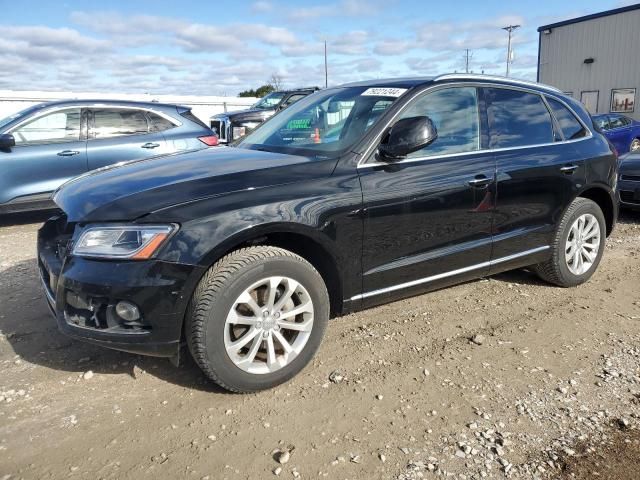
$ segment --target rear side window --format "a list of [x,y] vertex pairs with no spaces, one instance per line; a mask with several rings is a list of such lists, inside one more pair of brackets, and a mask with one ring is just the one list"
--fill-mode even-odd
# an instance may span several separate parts
[[548,103],[559,125],[565,140],[571,140],[584,137],[587,133],[586,130],[570,110],[560,102],[554,99],[547,97]]
[[554,142],[554,131],[551,116],[540,95],[512,89],[492,88],[484,89],[489,127],[489,148],[504,148],[539,145]]
[[159,132],[167,130],[176,126],[173,123],[167,119],[161,116],[147,111],[147,115],[149,120],[149,131],[154,132]]
[[93,138],[106,138],[130,135],[145,134],[149,132],[149,129],[146,116],[144,112],[140,110],[128,109],[97,109],[92,111],[94,112],[94,117]]
[[16,145],[23,145],[49,143],[55,143],[79,141],[80,137],[81,111],[80,107],[71,109],[58,111],[44,115],[21,126],[11,132],[14,136]]
[[406,157],[411,158],[469,152],[479,150],[479,122],[477,92],[476,87],[457,87],[437,90],[426,94],[419,98],[402,114],[401,118],[406,118],[418,116],[428,116],[434,124],[438,133],[437,139],[426,147],[410,154]]
[[206,124],[193,114],[191,110],[187,110],[187,111],[181,113],[181,116],[189,120],[190,121],[195,123],[200,126],[204,128],[210,128]]
[[623,127],[627,125],[626,118],[622,116],[617,116],[611,115],[609,116],[610,120],[610,128],[612,129],[619,128]]

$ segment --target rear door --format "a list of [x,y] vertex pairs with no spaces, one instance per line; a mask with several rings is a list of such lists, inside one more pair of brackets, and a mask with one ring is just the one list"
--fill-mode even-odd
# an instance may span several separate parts
[[91,170],[120,162],[150,157],[171,152],[161,131],[157,131],[151,126],[145,110],[133,108],[111,107],[89,109],[89,129],[87,147],[87,153],[89,169]]
[[428,146],[396,162],[386,163],[373,155],[369,161],[359,167],[364,203],[363,280],[364,304],[380,303],[390,298],[436,287],[445,282],[460,280],[461,276],[480,276],[487,273],[491,250],[491,227],[494,208],[495,164],[492,152],[481,149],[481,117],[476,87],[446,87],[426,93],[409,105],[399,118],[427,115],[431,119],[438,130],[438,138]]
[[86,118],[81,107],[71,107],[44,113],[17,126],[7,133],[13,134],[16,144],[10,151],[0,152],[0,190],[0,203],[11,202],[46,200],[54,190],[66,181],[87,171],[86,140]]
[[486,104],[489,127],[489,145],[495,152],[497,164],[497,198],[494,227],[492,263],[501,264],[544,252],[549,246],[551,237],[562,214],[586,180],[585,158],[581,157],[574,145],[578,141],[586,137],[589,133],[562,101],[548,96],[548,101],[536,92],[507,87],[483,88],[483,96]]

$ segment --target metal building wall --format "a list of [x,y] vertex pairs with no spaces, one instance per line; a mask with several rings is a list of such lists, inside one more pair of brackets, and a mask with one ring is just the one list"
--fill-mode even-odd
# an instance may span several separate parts
[[[610,112],[611,90],[621,88],[635,88],[636,92],[634,112],[625,114],[640,121],[640,9],[634,10],[553,28],[549,34],[540,31],[539,81],[556,87],[566,92],[572,92],[572,96],[580,101],[582,91],[599,91],[597,111],[591,114]],[[586,58],[593,58],[595,63],[589,64],[583,63]]]

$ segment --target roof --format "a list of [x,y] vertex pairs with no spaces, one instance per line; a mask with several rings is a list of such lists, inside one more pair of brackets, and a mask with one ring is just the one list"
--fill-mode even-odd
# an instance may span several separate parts
[[536,30],[539,32],[546,30],[564,26],[572,24],[579,23],[600,18],[627,12],[640,9],[640,3],[636,4],[588,15],[567,20],[551,24],[541,26]]
[[428,83],[434,80],[434,77],[411,77],[409,78],[375,79],[349,83],[340,85],[342,87],[377,87],[400,88],[409,88]]
[[155,102],[141,102],[125,100],[93,99],[66,99],[62,100],[56,100],[43,103],[38,106],[45,107],[73,105],[78,105],[82,106],[87,105],[102,105],[115,106],[138,107],[151,109],[168,108],[176,108],[178,105]]

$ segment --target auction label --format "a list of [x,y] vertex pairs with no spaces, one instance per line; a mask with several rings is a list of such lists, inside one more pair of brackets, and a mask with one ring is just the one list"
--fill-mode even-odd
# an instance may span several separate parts
[[365,96],[379,96],[396,97],[400,96],[408,90],[404,88],[400,88],[374,87],[366,90],[360,95]]

